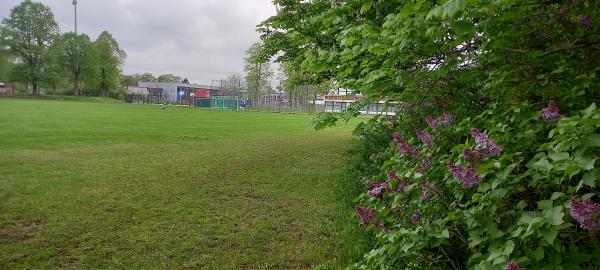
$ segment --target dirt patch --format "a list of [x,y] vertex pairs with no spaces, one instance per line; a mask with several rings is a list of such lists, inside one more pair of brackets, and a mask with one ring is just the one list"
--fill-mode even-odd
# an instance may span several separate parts
[[43,220],[39,219],[29,220],[29,221],[12,224],[4,224],[0,225],[0,243],[17,242],[21,242],[26,240],[31,237],[33,233],[43,227]]

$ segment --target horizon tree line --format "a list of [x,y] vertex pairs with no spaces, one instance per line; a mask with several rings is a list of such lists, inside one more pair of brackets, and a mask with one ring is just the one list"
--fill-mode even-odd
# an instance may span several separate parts
[[0,27],[0,81],[22,84],[27,91],[31,90],[32,95],[39,95],[43,89],[46,93],[82,95],[86,94],[104,96],[108,96],[120,92],[122,66],[127,55],[120,47],[115,38],[107,31],[102,31],[94,41],[86,33],[76,34],[72,32],[60,33],[60,29],[50,8],[40,3],[25,0],[12,9],[8,18],[3,18]]

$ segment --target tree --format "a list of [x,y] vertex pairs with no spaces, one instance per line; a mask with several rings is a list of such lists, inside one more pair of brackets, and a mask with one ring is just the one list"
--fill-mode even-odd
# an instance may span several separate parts
[[273,73],[269,62],[265,56],[260,43],[253,43],[247,51],[244,60],[245,79],[247,88],[247,94],[249,98],[258,99],[261,93],[267,92],[271,89],[269,81]]
[[73,86],[73,93],[76,95],[83,95],[83,90],[80,85],[82,79],[86,82],[91,85],[97,74],[97,64],[96,51],[94,45],[88,36],[84,34],[76,35],[73,33],[67,33],[57,38],[56,44],[56,53],[59,67],[69,76]]
[[107,95],[111,92],[116,90],[120,85],[120,78],[121,67],[126,57],[126,53],[120,49],[117,42],[108,31],[102,32],[94,43],[97,52],[98,80],[98,86],[103,95]]
[[138,79],[139,74],[135,74],[133,75],[122,75],[121,78],[121,85],[126,86],[137,86],[139,80]]
[[44,76],[42,76],[40,83],[40,87],[44,89],[51,94],[57,94],[60,89],[64,89],[68,86],[69,82],[69,77],[59,60],[60,55],[63,51],[57,46],[59,42],[54,42],[54,43],[45,54],[45,57],[44,57],[47,68],[44,69]]
[[232,96],[241,96],[245,84],[241,75],[236,73],[230,73],[226,78],[221,80],[221,85],[223,88],[225,95]]
[[144,73],[140,75],[139,74],[133,75],[137,77],[137,81],[149,82],[156,81],[157,79],[153,74],[149,73]]
[[0,47],[0,82],[4,82],[4,83],[8,82],[11,78],[10,75],[12,71],[12,69],[14,65],[13,61],[14,61],[13,57],[10,55],[9,51],[1,49]]
[[182,78],[178,76],[171,74],[162,74],[164,75],[159,75],[157,79],[158,82],[165,82],[174,83],[178,83],[182,81]]
[[52,43],[59,29],[52,12],[49,7],[39,3],[34,3],[29,0],[25,0],[19,5],[12,9],[9,18],[2,19],[3,26],[0,33],[1,39],[1,43],[17,55],[19,61],[26,67],[23,74],[28,83],[31,83],[33,89],[32,94],[36,96],[39,92],[39,85],[44,75],[44,70],[47,66],[44,58],[45,54]]

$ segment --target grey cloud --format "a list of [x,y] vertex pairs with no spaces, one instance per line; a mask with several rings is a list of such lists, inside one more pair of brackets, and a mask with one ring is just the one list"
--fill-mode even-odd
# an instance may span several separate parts
[[[270,0],[179,0],[175,1],[153,0],[78,0],[78,26],[79,32],[85,33],[94,39],[104,30],[109,31],[118,41],[120,45],[129,55],[124,67],[124,73],[139,73],[143,72],[162,73],[173,73],[187,78],[198,83],[208,83],[214,79],[221,79],[231,72],[242,73],[243,57],[250,44],[258,40],[258,34],[254,32],[255,26],[276,12]],[[73,31],[73,8],[70,0],[41,0],[41,2],[51,7],[63,32]],[[20,0],[0,0],[0,17],[7,17],[11,8],[18,4]]]

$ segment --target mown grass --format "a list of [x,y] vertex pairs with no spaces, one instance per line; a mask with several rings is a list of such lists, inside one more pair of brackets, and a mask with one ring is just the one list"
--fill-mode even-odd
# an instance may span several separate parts
[[344,181],[344,152],[351,139],[351,124],[318,132],[306,128],[311,116],[268,113],[245,113],[176,107],[163,111],[157,106],[102,102],[19,99],[0,99],[0,261],[1,269],[34,269],[57,268],[86,269],[303,269],[319,266],[339,267],[353,256],[350,240],[354,232],[347,207],[341,206],[335,187]]

